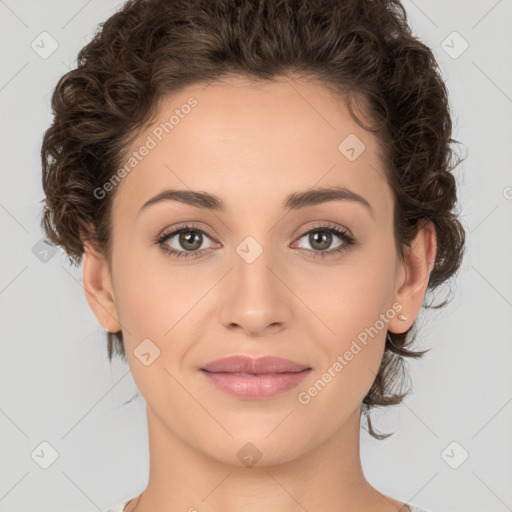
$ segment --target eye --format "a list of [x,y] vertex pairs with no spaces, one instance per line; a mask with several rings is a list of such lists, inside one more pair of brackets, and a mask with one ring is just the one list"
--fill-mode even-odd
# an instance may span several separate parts
[[[308,251],[313,256],[318,256],[322,257],[327,256],[331,256],[340,253],[356,243],[354,238],[345,231],[336,227],[328,225],[319,225],[314,227],[302,235],[298,240],[305,238],[307,243],[312,247]],[[341,241],[334,249],[326,250],[333,244],[333,236],[341,240]]]
[[[208,232],[193,225],[186,224],[176,227],[171,231],[163,234],[155,240],[162,250],[170,256],[177,257],[197,257],[209,249],[202,247],[206,239],[212,239]],[[303,234],[298,240],[306,238],[306,243],[310,244],[311,248],[305,251],[315,257],[320,256],[320,257],[333,256],[346,250],[351,246],[356,244],[356,239],[343,230],[329,225],[324,224],[315,226],[311,229]],[[326,250],[333,244],[333,236],[341,241],[334,249]],[[217,247],[221,246],[217,242]]]
[[[177,257],[193,257],[207,250],[201,247],[203,244],[205,237],[211,239],[210,235],[204,230],[191,225],[184,225],[178,227],[167,233],[165,233],[156,240],[156,242],[162,249],[162,250],[170,255]],[[172,242],[169,247],[168,241]],[[174,237],[177,240],[172,241]]]

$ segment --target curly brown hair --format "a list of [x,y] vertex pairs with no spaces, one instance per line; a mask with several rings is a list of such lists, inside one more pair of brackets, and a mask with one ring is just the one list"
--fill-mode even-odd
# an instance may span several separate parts
[[[100,26],[90,42],[78,52],[77,67],[61,77],[52,95],[53,122],[45,133],[41,147],[43,188],[46,196],[41,225],[51,244],[60,245],[74,264],[79,264],[84,250],[83,240],[89,240],[105,257],[111,269],[111,210],[114,192],[99,200],[94,191],[116,173],[125,152],[141,131],[152,122],[164,97],[189,85],[212,82],[233,75],[259,80],[270,80],[292,74],[315,79],[347,101],[354,120],[378,137],[388,182],[394,193],[394,238],[401,259],[424,222],[432,221],[437,233],[437,252],[427,289],[433,290],[453,276],[461,265],[466,235],[454,209],[457,200],[455,179],[452,172],[461,159],[454,159],[451,119],[447,91],[431,49],[412,35],[403,6],[396,0],[130,0]],[[381,439],[390,435],[377,434],[370,423],[370,408],[399,404],[409,391],[401,393],[405,375],[404,357],[421,357],[426,353],[408,350],[417,335],[411,329],[403,333],[389,333],[380,369],[362,404],[371,436]],[[108,356],[119,355],[126,361],[122,331],[107,334]],[[353,111],[352,104],[363,105],[373,126],[365,126]]]

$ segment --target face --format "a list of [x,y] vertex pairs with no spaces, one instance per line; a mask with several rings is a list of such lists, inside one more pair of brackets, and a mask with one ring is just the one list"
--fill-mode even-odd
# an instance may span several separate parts
[[[405,274],[395,250],[393,234],[393,198],[378,157],[378,140],[352,120],[344,102],[318,84],[299,80],[259,84],[235,78],[214,85],[190,87],[162,102],[156,121],[141,134],[130,150],[138,152],[137,162],[117,186],[113,207],[113,241],[111,285],[113,312],[123,332],[126,354],[133,377],[151,415],[173,436],[217,460],[241,466],[237,452],[250,440],[270,464],[295,459],[339,432],[359,408],[379,369],[387,331],[398,313],[397,294]],[[249,394],[251,376],[228,376],[240,395],[221,389],[203,369],[209,362],[232,355],[282,357],[309,369],[299,378],[290,375],[278,382],[275,375],[260,380],[260,393]],[[176,195],[144,204],[167,190],[188,192],[188,201]],[[218,201],[207,199],[192,201],[193,191],[214,196]],[[338,196],[310,193],[319,189],[338,190]],[[288,386],[279,391],[279,382]]]

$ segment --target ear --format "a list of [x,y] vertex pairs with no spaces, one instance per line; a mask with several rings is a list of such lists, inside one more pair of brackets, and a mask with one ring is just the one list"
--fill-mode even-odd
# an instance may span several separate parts
[[102,327],[112,332],[116,332],[121,330],[116,308],[110,273],[108,267],[107,261],[103,255],[96,251],[88,241],[84,241],[83,270],[83,283],[86,294],[86,298],[96,318]]
[[420,228],[410,247],[405,249],[404,261],[400,263],[400,270],[397,278],[395,296],[397,301],[403,305],[400,313],[408,318],[404,321],[394,317],[389,323],[389,331],[397,333],[403,333],[409,329],[419,314],[426,292],[430,275],[435,262],[437,247],[436,233],[434,224],[429,221]]

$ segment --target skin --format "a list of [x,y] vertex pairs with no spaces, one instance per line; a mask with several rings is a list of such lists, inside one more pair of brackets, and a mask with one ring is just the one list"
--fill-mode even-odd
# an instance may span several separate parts
[[[372,487],[363,474],[359,453],[361,402],[371,386],[382,359],[387,329],[395,333],[407,331],[420,311],[436,251],[435,229],[430,224],[421,229],[402,262],[395,249],[393,234],[393,197],[378,157],[378,140],[352,120],[344,102],[317,83],[289,77],[263,84],[233,77],[214,84],[191,86],[162,102],[155,123],[140,134],[132,149],[139,149],[153,129],[194,96],[198,103],[117,186],[113,204],[112,274],[103,257],[86,242],[82,275],[87,299],[99,323],[113,332],[122,329],[128,363],[136,383],[147,404],[150,459],[149,483],[143,493],[129,503],[126,512],[201,511],[293,512],[306,510],[395,512],[405,505]],[[207,362],[232,354],[281,356],[311,366],[314,370],[298,387],[266,400],[246,400],[225,394],[210,383],[198,369]],[[393,317],[308,404],[300,404],[297,394],[311,387],[362,332],[399,301],[407,321]],[[153,239],[185,220],[210,233],[195,245],[206,251],[194,258],[169,257]],[[374,214],[357,201],[336,200],[285,213],[282,202],[290,193],[333,185],[345,187],[367,199]],[[227,211],[214,212],[175,201],[162,201],[138,212],[146,201],[167,188],[208,192],[223,198]],[[320,221],[350,232],[358,243],[337,254],[332,251],[345,242],[333,234],[325,258],[311,255],[323,249],[306,235]],[[337,146],[350,134],[355,134],[367,147],[355,161],[349,161]],[[248,264],[235,250],[248,235],[254,238],[264,251],[254,262]],[[146,337],[160,349],[160,355],[147,367],[133,353]],[[250,441],[262,454],[256,465],[247,468],[236,455]],[[184,252],[177,234],[163,244]]]

